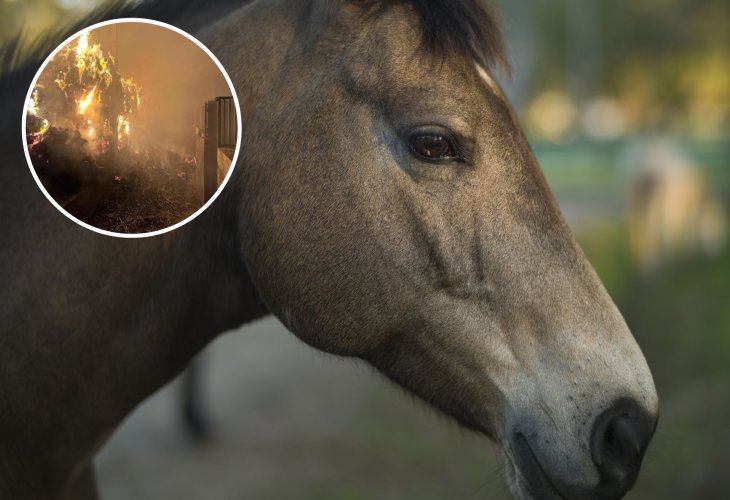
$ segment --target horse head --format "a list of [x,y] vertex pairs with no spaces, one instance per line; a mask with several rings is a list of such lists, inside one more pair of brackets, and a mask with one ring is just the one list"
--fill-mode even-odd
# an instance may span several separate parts
[[[389,378],[464,425],[491,438],[503,449],[511,491],[520,498],[619,499],[634,484],[644,452],[656,426],[658,402],[650,370],[628,327],[566,225],[503,90],[491,76],[503,55],[496,25],[487,8],[476,1],[314,1],[293,4],[276,20],[284,26],[277,50],[257,49],[262,75],[244,77],[233,69],[237,87],[246,86],[245,111],[241,167],[232,182],[239,195],[238,212],[243,258],[261,300],[302,340],[323,351],[365,359]],[[223,52],[222,59],[229,68],[237,63]]]

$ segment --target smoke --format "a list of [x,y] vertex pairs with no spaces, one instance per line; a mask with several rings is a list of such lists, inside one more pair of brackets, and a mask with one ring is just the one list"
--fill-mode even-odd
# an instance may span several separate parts
[[231,91],[217,66],[199,46],[176,32],[152,24],[134,23],[118,23],[93,30],[90,36],[115,56],[120,74],[134,79],[141,88],[141,102],[138,125],[142,128],[137,133],[132,129],[132,140],[151,140],[159,149],[173,149],[184,155],[192,155],[194,151],[194,139],[196,115],[203,103],[216,97],[231,95]]

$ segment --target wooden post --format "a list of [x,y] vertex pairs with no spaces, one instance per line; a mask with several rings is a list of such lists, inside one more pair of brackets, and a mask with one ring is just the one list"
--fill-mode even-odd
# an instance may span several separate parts
[[196,137],[196,172],[199,196],[201,204],[205,204],[215,193],[218,187],[217,178],[217,147],[218,141],[217,118],[217,108],[216,101],[212,100],[205,103],[202,107]]

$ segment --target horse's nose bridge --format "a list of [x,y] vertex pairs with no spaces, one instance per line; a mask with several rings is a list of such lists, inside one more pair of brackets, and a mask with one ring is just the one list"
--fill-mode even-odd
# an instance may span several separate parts
[[[581,413],[601,405],[601,397],[609,395],[614,398],[631,397],[644,402],[649,411],[655,404],[656,396],[651,375],[642,353],[618,309],[580,250],[572,256],[541,256],[535,247],[515,251],[512,255],[514,262],[503,280],[507,285],[501,288],[496,308],[502,329],[507,333],[511,347],[524,367],[542,388],[542,393],[555,396],[548,406],[556,404],[555,411],[561,412],[571,408],[571,418],[581,418]],[[520,265],[521,258],[527,262],[524,266]]]
[[[537,333],[549,335],[564,332],[591,332],[603,329],[610,330],[623,328],[622,320],[612,301],[582,253],[572,248],[566,251],[553,248],[544,249],[536,245],[524,244],[514,244],[502,251],[501,265],[491,266],[490,272],[496,274],[497,288],[502,291],[501,300],[510,305],[510,313],[526,316]],[[573,245],[570,240],[565,245]]]

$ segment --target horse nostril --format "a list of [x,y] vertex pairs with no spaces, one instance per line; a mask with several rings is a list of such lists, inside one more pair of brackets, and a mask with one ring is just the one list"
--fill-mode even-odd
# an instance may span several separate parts
[[591,436],[591,452],[592,458],[600,474],[601,479],[596,492],[599,498],[619,498],[631,488],[636,480],[644,452],[655,429],[655,419],[640,407],[634,400],[625,398],[617,401],[596,419]]

